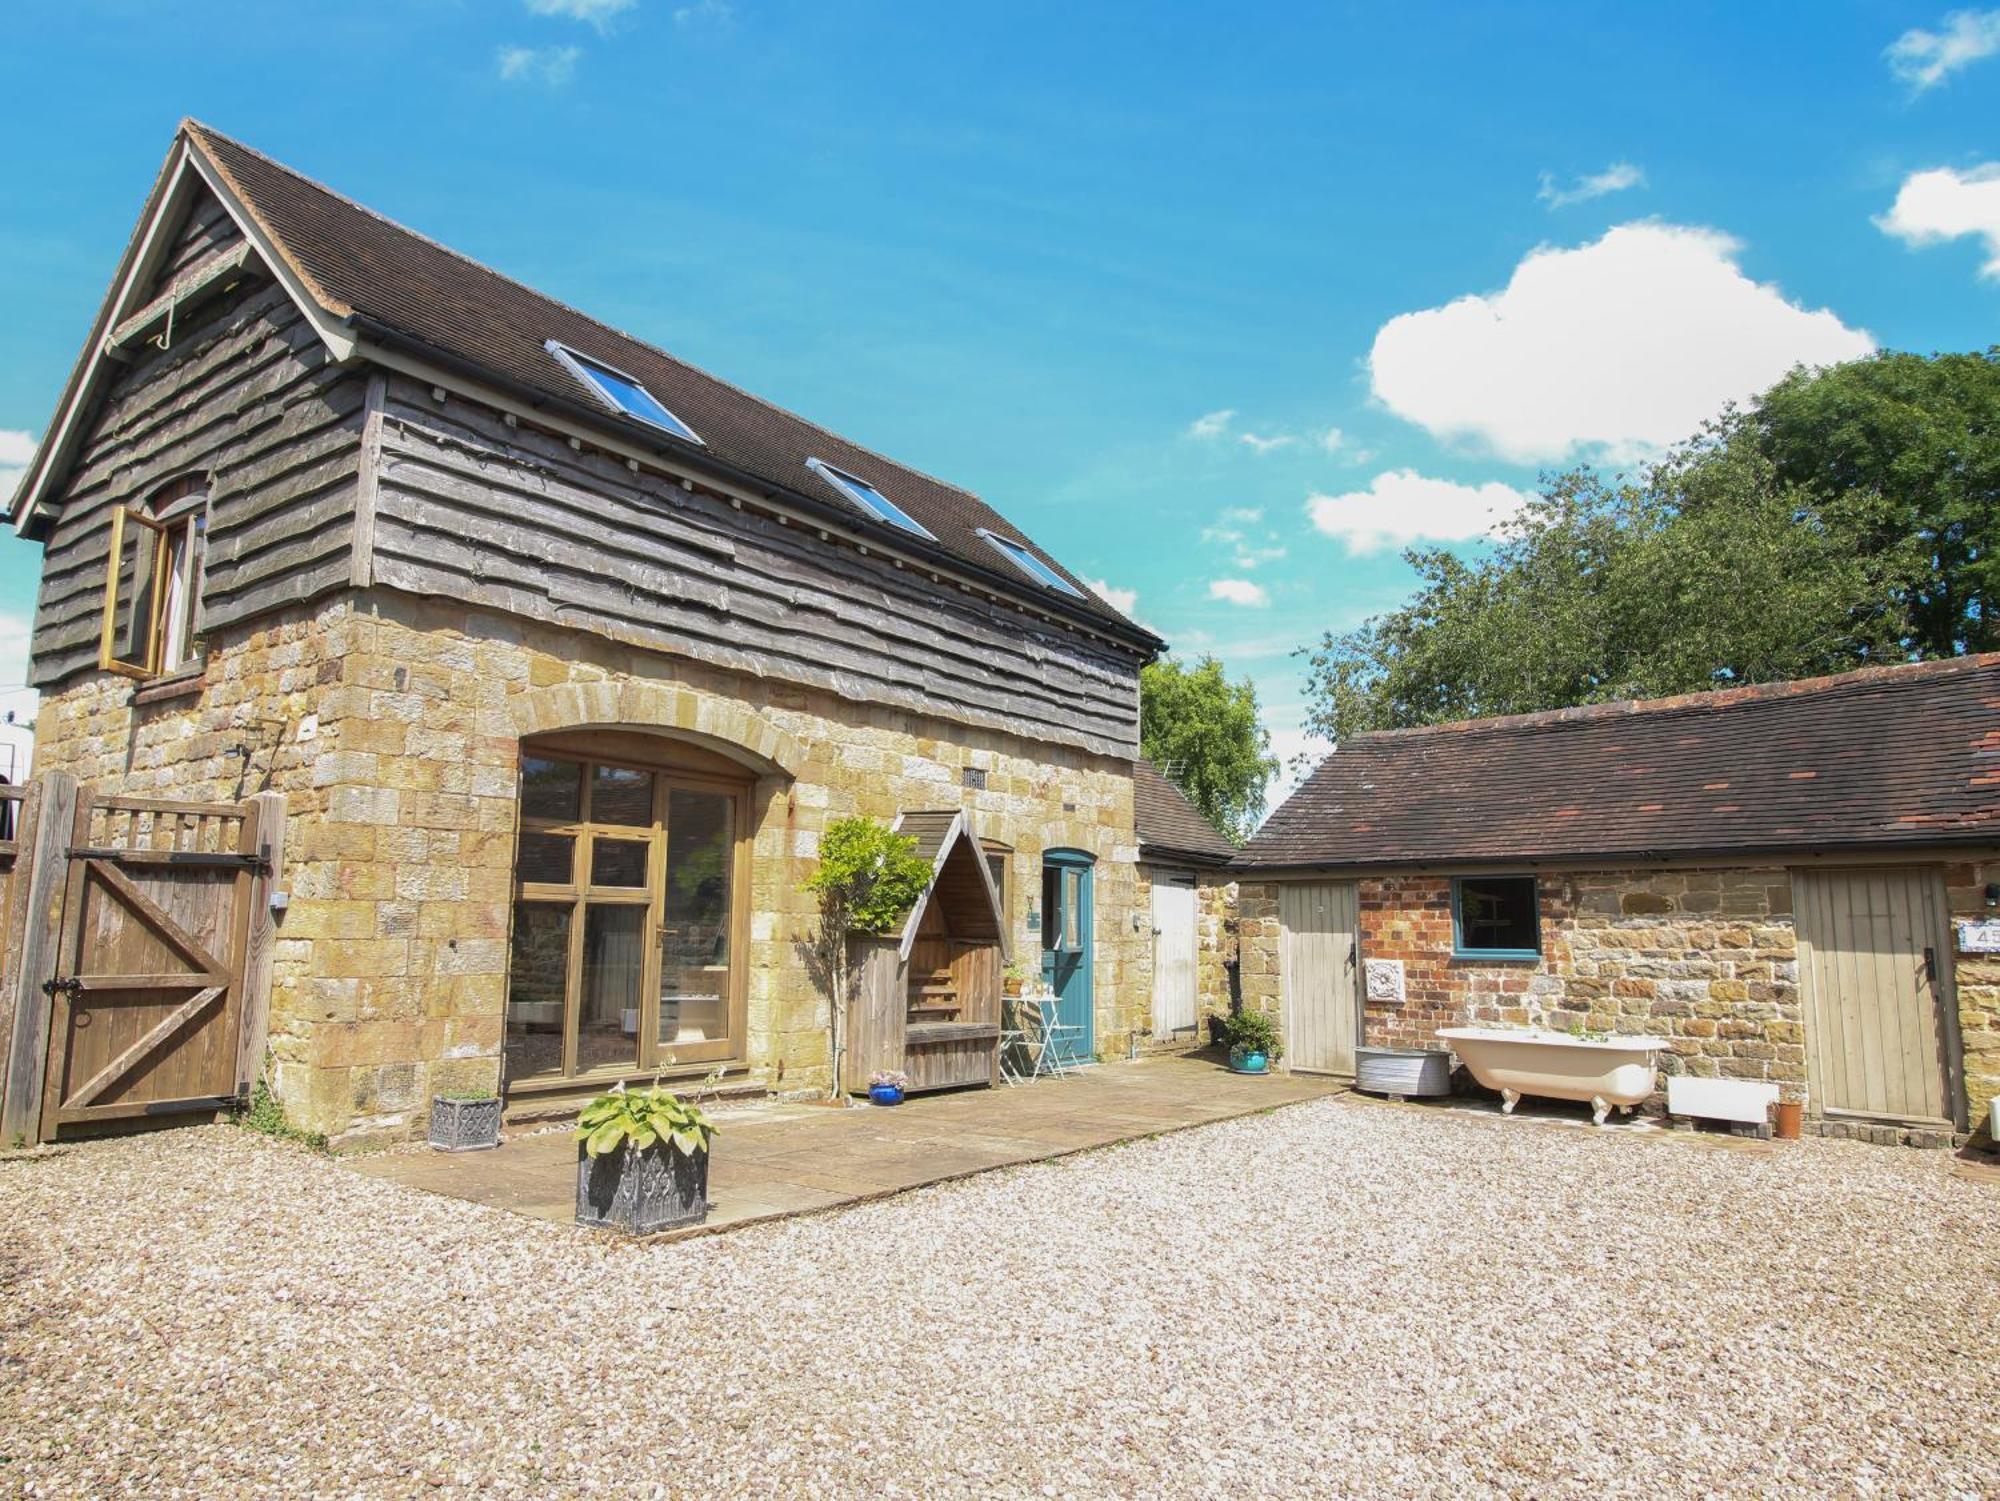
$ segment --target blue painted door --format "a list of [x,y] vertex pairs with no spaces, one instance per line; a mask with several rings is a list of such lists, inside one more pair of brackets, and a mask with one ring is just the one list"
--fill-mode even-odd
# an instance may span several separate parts
[[1043,978],[1057,998],[1057,1020],[1061,1025],[1079,1030],[1059,1034],[1060,1051],[1067,1061],[1080,1063],[1094,1060],[1092,856],[1080,851],[1059,850],[1044,852],[1042,906]]

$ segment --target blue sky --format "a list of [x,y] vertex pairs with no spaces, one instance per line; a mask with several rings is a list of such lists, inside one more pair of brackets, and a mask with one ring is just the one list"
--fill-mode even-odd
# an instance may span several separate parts
[[[193,114],[436,238],[903,460],[972,487],[1187,654],[1210,651],[1257,681],[1281,751],[1297,750],[1302,694],[1293,648],[1398,602],[1412,581],[1396,550],[1418,537],[1471,549],[1540,471],[1583,459],[1632,463],[1799,360],[1822,363],[1871,348],[1968,349],[2000,340],[2000,155],[2000,11],[1863,3],[1570,6],[1031,4],[979,7],[718,0],[356,0],[335,5],[72,3],[14,7],[0,64],[1,288],[10,358],[0,365],[0,467],[19,464],[44,425],[178,118]],[[0,540],[0,678],[15,683],[38,550]]]

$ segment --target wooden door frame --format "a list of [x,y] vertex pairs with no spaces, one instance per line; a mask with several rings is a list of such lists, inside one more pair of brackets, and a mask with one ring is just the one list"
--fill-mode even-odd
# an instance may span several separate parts
[[[1190,931],[1190,987],[1189,1024],[1198,1038],[1200,1027],[1199,958],[1200,904],[1200,873],[1189,867],[1152,867],[1148,883],[1152,918],[1158,919],[1157,892],[1163,887],[1188,891],[1192,899],[1188,914]],[[1156,1041],[1171,1040],[1176,1034],[1176,1029],[1160,1030],[1159,993],[1161,970],[1159,955],[1161,935],[1165,932],[1154,921],[1153,926],[1153,993],[1149,1000],[1151,1035]]]
[[1797,899],[1801,879],[1855,874],[1919,876],[1925,882],[1924,905],[1933,960],[1930,977],[1943,1067],[1944,1118],[1955,1131],[1969,1130],[1969,1112],[1955,977],[1956,948],[1947,886],[1942,867],[1932,863],[1857,866],[1793,867],[1787,871],[1793,890],[1798,995],[1805,1040],[1808,1115],[1814,1119],[1938,1129],[1940,1120],[1839,1109],[1829,1113],[1820,1047],[1823,1031],[1819,1018],[1821,1005],[1804,914],[1805,904]]
[[1293,987],[1290,982],[1284,915],[1283,890],[1317,886],[1346,888],[1352,895],[1353,918],[1350,935],[1351,982],[1350,997],[1354,1047],[1358,1049],[1365,1044],[1365,986],[1362,979],[1363,963],[1361,948],[1359,881],[1352,878],[1331,877],[1307,881],[1286,882],[1279,885],[1278,914],[1278,994],[1281,1026],[1287,1049],[1286,1069],[1339,1079],[1353,1077],[1352,1070],[1297,1068],[1293,1046],[1295,1040]]

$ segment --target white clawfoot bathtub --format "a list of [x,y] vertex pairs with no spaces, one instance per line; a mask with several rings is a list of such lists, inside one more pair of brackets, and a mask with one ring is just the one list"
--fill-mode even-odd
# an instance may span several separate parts
[[1614,1105],[1626,1114],[1655,1091],[1654,1053],[1668,1045],[1661,1039],[1643,1036],[1590,1040],[1554,1032],[1472,1027],[1442,1028],[1436,1035],[1454,1050],[1481,1085],[1501,1092],[1504,1112],[1511,1113],[1523,1094],[1590,1103],[1595,1123],[1601,1126]]

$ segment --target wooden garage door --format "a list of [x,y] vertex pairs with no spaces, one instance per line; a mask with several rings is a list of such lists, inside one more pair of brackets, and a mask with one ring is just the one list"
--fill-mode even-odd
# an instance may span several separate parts
[[1941,1124],[1952,1123],[1956,1093],[1956,1026],[1951,1003],[1949,923],[1941,874],[1930,867],[1799,871],[1793,875],[1800,943],[1800,979],[1805,1002],[1810,1098],[1816,1113]]
[[1296,1070],[1352,1076],[1360,1010],[1357,970],[1357,890],[1352,882],[1291,883],[1279,886],[1280,946],[1280,982],[1286,1029],[1287,1063]]

